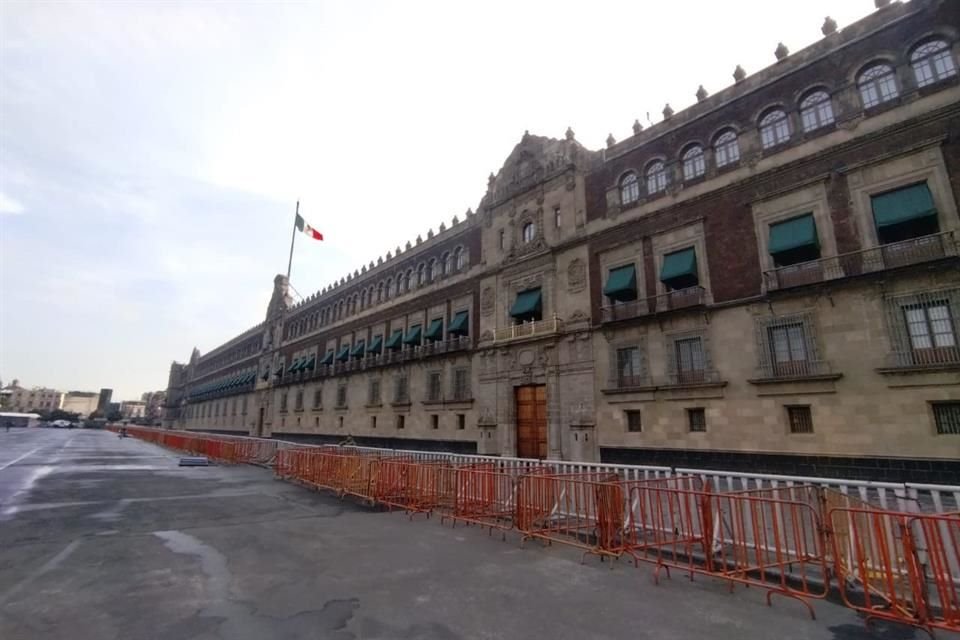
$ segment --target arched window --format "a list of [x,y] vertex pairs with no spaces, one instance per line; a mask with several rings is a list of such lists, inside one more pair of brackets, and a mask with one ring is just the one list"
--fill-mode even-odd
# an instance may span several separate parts
[[440,277],[440,262],[433,258],[431,258],[429,262],[430,274],[430,281],[432,282],[436,280]]
[[714,156],[717,167],[722,167],[739,161],[740,157],[739,145],[737,135],[734,131],[728,129],[720,134],[716,139],[714,143]]
[[870,108],[899,97],[893,66],[885,63],[877,63],[861,72],[857,79],[857,83],[864,108]]
[[427,276],[426,265],[422,262],[417,268],[417,286],[420,287],[426,284],[427,280]]
[[687,181],[703,176],[705,172],[705,162],[703,148],[699,145],[692,145],[682,156],[682,160],[684,180]]
[[522,230],[522,242],[526,244],[527,243],[532,242],[536,234],[536,226],[532,221],[528,221],[523,225]]
[[821,89],[818,89],[811,92],[804,97],[800,104],[801,121],[804,132],[810,132],[834,123],[835,119],[830,96],[827,92]]
[[789,121],[785,112],[780,109],[773,109],[766,114],[760,121],[760,132],[762,147],[765,149],[771,148],[789,141],[790,133]]
[[466,256],[463,247],[458,246],[454,251],[455,259],[455,267],[458,272],[463,270],[466,265]]
[[922,44],[913,51],[910,57],[911,63],[918,87],[923,87],[956,75],[956,66],[948,44],[942,40],[933,40]]
[[367,293],[365,290],[361,292],[360,299],[360,309],[362,310],[366,308],[367,306]]
[[402,274],[398,274],[395,281],[394,292],[395,297],[399,295],[403,292],[402,287]]
[[650,164],[646,170],[645,174],[648,194],[653,194],[658,193],[666,189],[667,183],[667,177],[666,168],[664,162],[657,160]]
[[454,271],[453,266],[452,253],[446,252],[443,256],[443,267],[442,271],[443,275],[447,276],[451,275]]
[[404,276],[405,284],[405,289],[408,291],[412,291],[415,287],[415,276],[414,272],[412,268],[407,270]]
[[620,195],[621,205],[628,205],[636,202],[639,198],[639,182],[636,174],[631,170],[621,178],[619,187],[620,191]]
[[385,285],[384,291],[384,295],[387,300],[392,296],[393,282],[393,278],[387,278]]
[[377,284],[376,301],[378,303],[382,302],[383,298],[384,283],[382,282]]

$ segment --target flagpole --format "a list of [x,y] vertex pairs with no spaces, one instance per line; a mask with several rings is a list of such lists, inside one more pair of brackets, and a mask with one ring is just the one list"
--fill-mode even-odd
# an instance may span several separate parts
[[292,257],[297,228],[296,222],[299,215],[299,200],[297,200],[296,207],[295,216],[291,239],[290,254],[289,253],[287,276],[288,284],[290,278],[292,263]]

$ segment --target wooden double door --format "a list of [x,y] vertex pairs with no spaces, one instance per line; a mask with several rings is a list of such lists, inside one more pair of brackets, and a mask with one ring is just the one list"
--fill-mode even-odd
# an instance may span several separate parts
[[515,387],[517,438],[517,457],[528,458],[545,459],[547,455],[547,428],[546,385],[531,385]]

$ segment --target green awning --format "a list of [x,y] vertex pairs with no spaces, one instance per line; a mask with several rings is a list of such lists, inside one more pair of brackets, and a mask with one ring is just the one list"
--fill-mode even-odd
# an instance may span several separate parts
[[376,335],[371,341],[370,345],[367,349],[367,353],[372,354],[379,354],[382,352],[383,342],[382,335]]
[[284,369],[283,365],[278,366],[278,367],[274,373],[275,376],[280,376],[282,377],[284,370]]
[[631,264],[610,270],[607,281],[603,289],[603,294],[609,298],[620,301],[627,301],[636,299],[637,295],[636,276],[635,266]]
[[351,352],[352,357],[357,358],[363,357],[365,350],[365,340],[358,340],[355,345]]
[[887,227],[911,220],[937,215],[931,194],[926,182],[923,182],[871,197],[872,209],[877,229]]
[[437,318],[432,320],[424,336],[426,340],[434,341],[443,340],[443,318]]
[[351,346],[349,344],[341,347],[341,350],[337,354],[335,359],[339,362],[346,362],[349,358]]
[[311,355],[307,360],[306,358],[304,362],[301,366],[301,370],[308,370],[312,371],[315,369],[316,359],[316,355]]
[[542,294],[540,288],[528,290],[518,293],[517,297],[510,310],[510,315],[515,318],[523,318],[540,313],[542,308]]
[[660,281],[673,288],[685,288],[698,284],[696,255],[695,248],[691,247],[664,256],[660,272]]
[[448,326],[448,334],[463,336],[468,335],[469,331],[469,316],[468,311],[458,311]]
[[404,337],[403,342],[406,345],[417,345],[421,344],[421,325],[417,324],[410,327],[407,333]]
[[330,348],[326,353],[322,360],[320,362],[321,365],[329,365],[333,363],[334,357],[334,350]]
[[398,349],[401,345],[403,333],[403,329],[396,329],[387,341],[385,347],[392,350]]
[[292,361],[292,362],[289,368],[287,369],[287,373],[294,373],[298,371],[300,367],[300,359],[296,359]]
[[812,213],[808,213],[801,216],[779,223],[770,225],[769,232],[769,253],[772,255],[804,247],[819,247],[815,221]]

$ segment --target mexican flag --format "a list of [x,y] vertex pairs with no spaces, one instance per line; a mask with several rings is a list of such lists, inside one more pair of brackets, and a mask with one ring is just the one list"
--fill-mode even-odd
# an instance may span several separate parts
[[297,213],[295,225],[297,229],[313,239],[323,241],[323,235],[310,225],[305,222],[304,218]]

